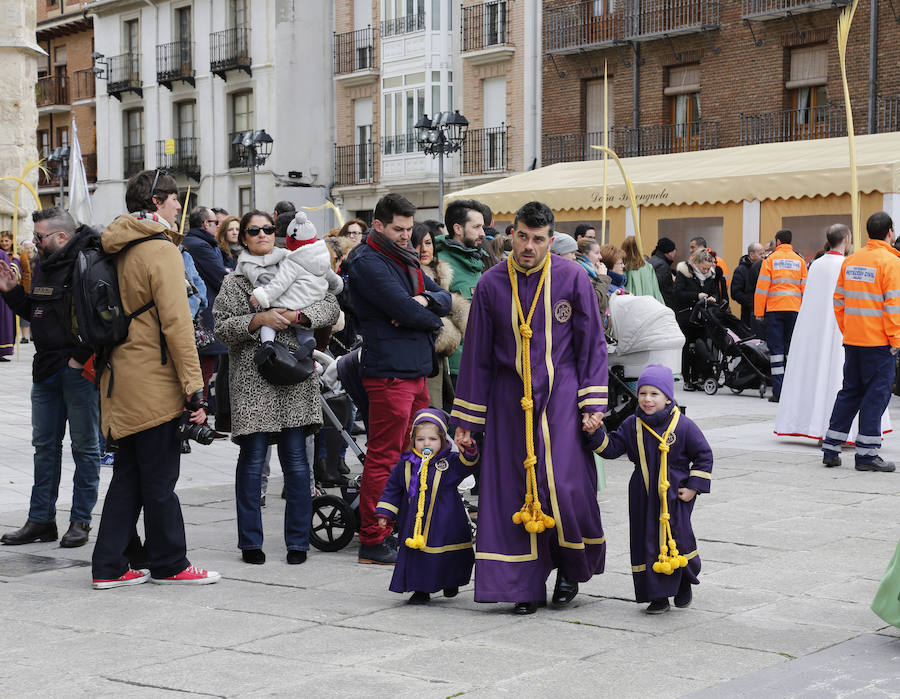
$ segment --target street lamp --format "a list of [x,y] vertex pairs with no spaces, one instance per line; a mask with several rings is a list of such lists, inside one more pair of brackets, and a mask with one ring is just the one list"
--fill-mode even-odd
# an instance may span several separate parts
[[60,208],[64,206],[65,182],[68,172],[70,148],[67,144],[54,149],[48,157],[48,163],[56,165],[56,175],[59,180],[60,191],[59,204]]
[[465,116],[461,115],[458,110],[441,112],[432,120],[426,115],[422,116],[415,125],[417,143],[426,155],[439,158],[439,199],[438,208],[440,212],[443,207],[444,173],[444,155],[455,152],[460,150],[466,138],[469,123]]
[[255,196],[255,175],[256,167],[264,164],[272,150],[273,140],[271,136],[264,130],[250,130],[236,133],[231,145],[237,148],[240,159],[248,166],[250,173],[250,204],[251,210],[256,209]]

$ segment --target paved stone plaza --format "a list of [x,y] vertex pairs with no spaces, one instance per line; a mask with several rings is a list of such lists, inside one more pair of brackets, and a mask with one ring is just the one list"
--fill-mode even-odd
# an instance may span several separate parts
[[[265,514],[267,564],[243,565],[236,547],[233,477],[237,448],[229,442],[195,449],[183,459],[180,487],[191,562],[222,572],[222,583],[200,587],[141,586],[104,591],[91,590],[89,562],[92,546],[67,551],[54,543],[0,548],[0,696],[370,696],[707,696],[900,697],[900,629],[888,628],[868,607],[900,535],[900,474],[856,473],[848,451],[841,469],[825,470],[815,445],[777,439],[771,432],[776,407],[752,393],[735,397],[726,390],[713,397],[696,393],[678,394],[711,443],[716,455],[711,494],[701,496],[693,519],[704,567],[692,608],[650,618],[633,602],[628,549],[626,486],[632,467],[625,459],[606,463],[608,487],[599,497],[609,544],[607,572],[588,583],[570,607],[523,618],[509,615],[509,605],[474,605],[471,585],[454,600],[435,599],[428,608],[405,606],[405,597],[387,592],[390,569],[356,564],[356,543],[338,553],[312,552],[306,565],[287,566],[281,532],[280,477],[273,478]],[[31,481],[29,346],[16,363],[0,365],[0,533],[20,527],[25,521]],[[65,531],[71,492],[71,455],[66,453],[57,524]],[[886,439],[884,458],[900,461],[900,433]],[[92,541],[111,469],[104,470]],[[900,402],[892,403],[894,424],[900,427]]]

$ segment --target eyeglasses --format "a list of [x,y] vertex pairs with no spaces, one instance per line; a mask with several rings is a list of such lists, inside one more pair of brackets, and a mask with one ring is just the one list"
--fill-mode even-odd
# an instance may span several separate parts
[[353,231],[348,231],[346,234],[347,237],[361,237],[363,233],[362,231],[358,231],[352,230]]
[[60,231],[53,231],[53,232],[42,234],[35,232],[32,239],[40,244],[44,239],[53,236]]
[[274,235],[276,229],[274,225],[266,225],[261,227],[259,226],[248,226],[245,230],[246,234],[250,235],[251,237],[255,237],[261,233],[261,232],[267,235]]
[[217,224],[217,219],[208,219],[204,221],[204,224],[211,223],[218,225]]

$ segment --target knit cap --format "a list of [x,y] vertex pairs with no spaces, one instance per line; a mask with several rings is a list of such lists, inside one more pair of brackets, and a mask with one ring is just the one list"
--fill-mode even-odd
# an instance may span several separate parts
[[578,246],[574,238],[567,234],[558,231],[554,233],[553,242],[551,248],[551,252],[558,255],[577,252]]
[[317,232],[315,227],[310,221],[305,211],[297,211],[293,219],[287,227],[285,245],[288,250],[295,250],[303,246],[316,242],[317,238]]
[[667,367],[661,365],[651,364],[646,367],[638,379],[637,384],[638,392],[642,386],[648,385],[654,387],[659,390],[670,400],[674,402],[674,381],[672,371]]
[[430,423],[436,426],[447,444],[453,444],[452,440],[448,432],[448,419],[446,413],[440,409],[434,408],[428,408],[420,410],[416,413],[413,419],[411,434],[410,433],[411,442],[417,426],[424,423]]
[[664,254],[670,253],[676,249],[676,245],[672,240],[667,237],[659,237],[656,248],[659,251]]

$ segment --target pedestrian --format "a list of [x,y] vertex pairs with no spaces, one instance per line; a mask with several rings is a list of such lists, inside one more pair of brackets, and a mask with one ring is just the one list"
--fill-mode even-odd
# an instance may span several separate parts
[[[574,262],[577,261],[578,244],[573,237],[561,232],[555,232],[553,238],[553,243],[551,247],[551,253],[559,256]],[[590,240],[583,237],[583,240]]]
[[900,261],[892,245],[894,241],[893,221],[886,212],[881,211],[871,215],[865,224],[869,238],[867,245],[844,260],[834,292],[833,308],[837,323],[843,335],[845,354],[842,387],[836,398],[823,444],[823,464],[828,467],[841,466],[840,452],[842,444],[847,441],[852,420],[859,415],[859,427],[856,442],[855,468],[859,471],[894,472],[895,465],[882,459],[878,453],[882,442],[881,420],[890,400],[895,374],[895,358],[900,347]]
[[882,620],[900,629],[900,541],[897,546],[874,598],[871,604],[871,608]]
[[580,243],[582,239],[586,238],[595,240],[599,243],[603,242],[598,240],[595,227],[592,224],[582,223],[576,226],[574,233],[574,237],[576,242]]
[[625,253],[624,264],[626,279],[625,289],[631,294],[651,296],[661,303],[665,302],[660,290],[655,268],[646,261],[640,253],[634,236],[627,236],[622,243],[622,249]]
[[576,260],[585,270],[588,274],[594,289],[601,315],[605,318],[609,302],[609,289],[611,281],[601,257],[600,250],[601,246],[595,239],[583,238],[578,242],[578,251],[576,255]]
[[674,287],[675,278],[672,268],[677,252],[674,242],[666,237],[660,237],[654,250],[649,259],[655,270],[659,289],[665,305],[675,310]]
[[777,403],[780,398],[784,375],[784,366],[790,350],[791,339],[802,299],[807,277],[807,267],[804,259],[792,249],[792,231],[784,229],[775,234],[775,251],[763,260],[754,294],[754,314],[757,321],[765,322],[766,340],[770,354],[770,365],[772,377],[772,395],[769,400]]
[[674,400],[674,382],[671,370],[661,365],[649,365],[638,378],[638,408],[614,431],[608,433],[602,425],[589,439],[595,452],[606,458],[614,459],[626,454],[635,466],[629,485],[629,506],[631,566],[636,602],[651,602],[645,611],[649,614],[659,614],[670,610],[669,597],[674,597],[675,607],[688,607],[692,599],[692,585],[697,585],[701,565],[691,521],[697,493],[709,493],[713,454],[705,437],[697,425],[681,413]]
[[548,254],[553,240],[554,213],[542,202],[528,202],[516,214],[512,253],[505,265],[496,265],[482,276],[473,299],[451,424],[456,426],[456,443],[463,451],[473,445],[473,432],[484,432],[475,569],[475,600],[481,602],[513,602],[516,614],[531,614],[546,602],[546,581],[552,569],[558,570],[552,601],[563,606],[576,597],[579,584],[604,571],[605,541],[597,499],[597,473],[592,456],[580,435],[583,430],[595,431],[607,402],[607,355],[602,322],[593,288],[581,265]]
[[447,415],[436,408],[420,410],[414,417],[409,446],[393,469],[375,511],[379,524],[386,528],[396,525],[400,542],[397,561],[389,588],[397,593],[413,592],[407,603],[415,605],[428,603],[431,594],[441,590],[446,598],[455,597],[460,587],[469,583],[474,562],[472,534],[464,504],[457,487],[471,473],[478,459],[477,446],[473,445],[465,451],[457,451],[447,431]]
[[740,258],[739,262],[734,272],[731,284],[731,298],[739,304],[741,309],[740,319],[749,329],[754,329],[754,300],[756,285],[751,283],[751,270],[755,262],[762,259],[764,252],[763,246],[757,242],[749,243],[746,254]]
[[365,222],[359,219],[350,219],[342,226],[336,236],[349,240],[352,248],[362,242],[367,226]]
[[[8,357],[14,354],[16,338],[16,328],[15,313],[7,303],[2,303],[0,307],[0,362],[9,362]],[[19,285],[22,280],[22,270],[19,258],[13,255],[12,248],[12,234],[7,231],[0,232],[0,260],[14,276],[14,286]]]
[[375,506],[393,467],[406,446],[414,413],[430,405],[425,379],[438,371],[434,350],[434,332],[442,327],[441,318],[450,312],[451,295],[422,272],[418,256],[410,243],[416,208],[402,196],[390,192],[379,200],[373,213],[373,227],[367,233],[365,243],[354,247],[348,258],[352,301],[363,341],[360,363],[363,383],[369,402],[368,419],[369,435],[361,485],[359,510],[361,519],[359,562],[393,565],[397,558],[397,549],[386,542],[392,531],[379,525],[375,517]]
[[[153,581],[162,584],[208,584],[218,582],[220,574],[193,566],[187,558],[183,516],[175,489],[180,469],[180,424],[202,425],[206,420],[203,386],[185,284],[185,270],[181,254],[171,239],[181,209],[176,181],[164,172],[147,170],[129,179],[125,197],[129,213],[118,217],[102,232],[102,249],[115,256],[120,296],[125,310],[147,308],[130,320],[127,339],[112,350],[109,369],[101,375],[100,390],[103,434],[117,445],[112,479],[107,492],[92,560],[93,587],[98,590]],[[143,508],[145,535],[143,554],[149,562],[149,568],[132,568],[140,547],[135,526]],[[149,239],[161,234],[169,239]]]
[[721,269],[724,277],[727,281],[730,272],[728,267],[724,260],[718,256],[716,252],[710,249],[705,238],[701,236],[695,236],[689,242],[689,253],[691,255],[699,249],[704,249],[709,251],[713,257],[716,265]]
[[73,311],[69,290],[78,253],[87,247],[99,245],[99,233],[86,226],[79,227],[65,209],[53,207],[33,212],[34,238],[40,261],[34,273],[32,293],[27,293],[17,282],[17,274],[5,261],[0,263],[0,290],[6,303],[16,314],[31,321],[35,348],[32,370],[31,407],[32,441],[34,448],[34,478],[27,521],[21,529],[3,535],[0,542],[7,545],[57,540],[56,506],[62,469],[63,440],[68,429],[74,465],[72,500],[69,526],[59,543],[64,548],[80,547],[88,541],[93,508],[97,502],[100,470],[99,433],[99,404],[96,388],[81,372],[94,350],[79,341],[73,328]]
[[240,224],[240,219],[235,216],[227,216],[219,222],[216,235],[216,241],[223,260],[223,264],[227,272],[233,271],[236,267],[238,258],[243,248],[239,245],[238,236]]
[[611,280],[609,288],[609,296],[627,293],[626,289],[627,279],[625,272],[625,251],[616,246],[607,244],[600,247],[601,260],[607,269],[607,274]]
[[[32,279],[34,272],[37,259],[35,246],[33,240],[25,240],[20,243],[22,267],[23,274],[21,283],[26,293],[30,293],[32,286]],[[20,344],[29,344],[32,340],[30,321],[20,317],[19,324],[21,336]],[[26,274],[25,264],[27,260],[28,274]]]

